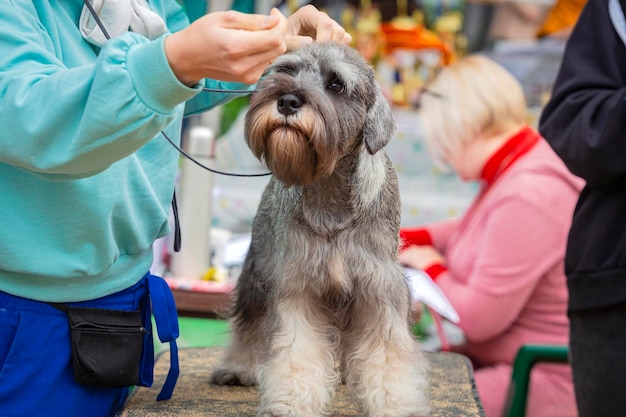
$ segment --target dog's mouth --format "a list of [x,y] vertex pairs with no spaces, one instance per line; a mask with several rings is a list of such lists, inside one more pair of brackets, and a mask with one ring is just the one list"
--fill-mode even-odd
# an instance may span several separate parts
[[334,168],[333,152],[325,148],[327,144],[324,131],[318,118],[307,114],[306,108],[287,116],[267,108],[248,113],[246,120],[246,139],[253,153],[260,159],[264,161],[275,177],[288,186],[294,185],[305,186],[320,177],[330,175]]
[[327,120],[334,109],[324,96],[313,89],[305,90],[294,85],[292,78],[282,74],[277,74],[265,80],[262,86],[252,99],[246,116],[245,133],[248,144],[255,156],[265,162],[274,175],[286,185],[306,185],[321,177],[328,176],[333,172],[337,159],[339,134],[331,129],[337,129],[335,121]]
[[274,175],[286,185],[298,185],[303,186],[308,184],[314,180],[317,176],[318,166],[318,157],[311,144],[309,138],[305,136],[298,130],[293,129],[289,127],[280,127],[268,133],[265,146],[263,151],[262,158]]

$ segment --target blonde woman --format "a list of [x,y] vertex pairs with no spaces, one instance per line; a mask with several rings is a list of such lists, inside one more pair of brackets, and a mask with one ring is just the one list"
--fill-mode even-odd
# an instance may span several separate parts
[[[399,258],[405,265],[425,270],[444,292],[457,310],[466,343],[452,348],[467,355],[475,366],[476,383],[487,417],[502,416],[514,358],[519,348],[526,343],[568,344],[567,295],[563,264],[566,241],[573,209],[583,183],[570,173],[538,132],[528,125],[527,107],[521,85],[505,69],[486,57],[476,55],[466,57],[445,68],[423,92],[420,111],[426,144],[439,164],[450,166],[464,181],[480,181],[481,191],[461,218],[423,226],[401,229],[402,246]],[[538,365],[532,374],[527,415],[535,417],[576,416],[570,368],[566,365]]]

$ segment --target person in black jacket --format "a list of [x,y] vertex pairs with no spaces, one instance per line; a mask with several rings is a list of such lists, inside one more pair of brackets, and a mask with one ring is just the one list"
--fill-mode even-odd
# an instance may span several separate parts
[[583,417],[623,417],[626,413],[626,393],[622,385],[626,379],[626,43],[626,20],[624,16],[626,0],[590,0],[583,10],[568,42],[551,99],[544,110],[540,122],[540,131],[571,171],[586,180],[586,186],[581,193],[575,211],[569,237],[565,263],[569,293],[570,339],[570,355],[579,415]]

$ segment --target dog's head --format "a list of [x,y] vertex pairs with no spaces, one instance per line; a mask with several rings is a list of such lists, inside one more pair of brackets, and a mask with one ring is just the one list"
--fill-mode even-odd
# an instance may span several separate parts
[[371,67],[357,51],[347,46],[327,42],[314,44],[277,58],[270,66],[252,98],[245,122],[245,135],[247,143],[255,156],[264,161],[277,179],[287,185],[305,185],[317,179],[328,176],[333,172],[338,161],[347,154],[356,150],[360,146],[365,146],[369,154],[374,154],[387,144],[394,132],[396,125],[389,106],[382,94]]

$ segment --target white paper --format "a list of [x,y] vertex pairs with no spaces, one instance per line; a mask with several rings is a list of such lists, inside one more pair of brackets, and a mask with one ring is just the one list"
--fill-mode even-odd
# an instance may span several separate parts
[[404,268],[404,274],[408,281],[413,300],[422,302],[433,309],[442,316],[454,323],[458,323],[460,320],[458,314],[450,302],[441,290],[424,271],[410,268]]
[[223,257],[223,262],[224,266],[229,267],[241,266],[244,262],[246,256],[251,242],[251,235],[249,234],[236,237],[229,240],[225,247]]

